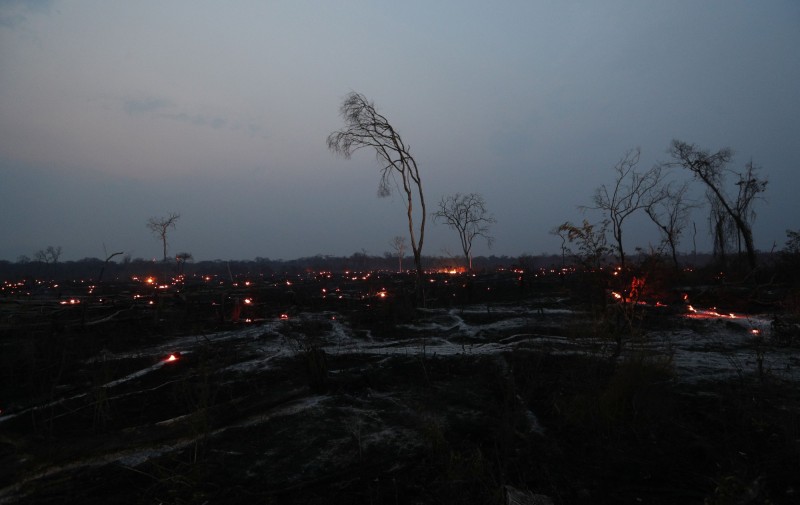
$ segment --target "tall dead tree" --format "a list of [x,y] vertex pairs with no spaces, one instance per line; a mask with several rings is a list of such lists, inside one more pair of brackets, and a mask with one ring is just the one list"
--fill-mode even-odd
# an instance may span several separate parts
[[[424,304],[423,287],[423,273],[421,261],[426,221],[426,209],[420,174],[416,161],[410,152],[410,147],[404,143],[401,137],[388,121],[363,94],[352,92],[345,97],[340,108],[340,114],[346,124],[343,128],[331,133],[327,138],[327,148],[348,160],[354,152],[366,148],[374,151],[379,164],[381,177],[378,188],[378,196],[383,197],[390,195],[393,185],[401,188],[405,198],[409,234],[417,275],[417,297]],[[418,227],[415,227],[415,215],[419,217]],[[419,209],[414,208],[419,204]]]
[[614,183],[608,186],[603,185],[596,190],[593,198],[594,206],[584,208],[599,210],[604,213],[611,226],[611,230],[621,267],[625,265],[625,253],[623,245],[623,223],[631,215],[659,198],[659,186],[662,182],[662,174],[661,167],[657,165],[646,171],[640,172],[636,170],[640,157],[640,149],[636,148],[628,151],[614,167],[616,174]]
[[169,228],[175,229],[177,221],[180,217],[180,214],[176,213],[171,213],[165,217],[151,217],[147,222],[146,226],[152,232],[161,240],[163,248],[163,262],[167,263],[167,237]]
[[438,210],[434,214],[434,219],[443,221],[458,233],[462,249],[470,271],[472,270],[472,247],[474,239],[480,236],[485,238],[490,248],[494,238],[488,234],[490,225],[497,221],[487,212],[486,203],[482,195],[475,193],[465,194],[455,193],[454,195],[446,196],[441,199]]
[[[755,217],[752,207],[753,203],[766,189],[768,181],[757,176],[757,169],[752,162],[747,164],[743,173],[736,172],[727,168],[733,154],[729,148],[724,148],[713,154],[694,145],[677,140],[673,140],[669,151],[676,165],[688,170],[706,186],[712,207],[717,204],[732,221],[739,239],[744,242],[749,266],[755,269],[757,260],[752,231],[752,222]],[[735,199],[729,197],[725,190],[726,174],[731,172],[737,176],[738,193]]]

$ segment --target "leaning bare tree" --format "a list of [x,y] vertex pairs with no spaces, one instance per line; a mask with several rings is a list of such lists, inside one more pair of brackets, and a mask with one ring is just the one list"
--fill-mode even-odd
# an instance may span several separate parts
[[151,217],[147,222],[146,226],[150,230],[161,240],[163,248],[163,260],[165,264],[167,261],[167,235],[170,228],[175,229],[177,220],[180,218],[180,214],[176,213],[171,213],[165,217]]
[[[381,176],[377,195],[384,197],[390,195],[393,183],[401,187],[406,199],[406,206],[409,234],[417,275],[417,295],[424,304],[421,257],[426,221],[426,210],[421,179],[417,164],[410,152],[410,147],[406,145],[386,117],[377,112],[374,103],[370,102],[363,94],[351,92],[345,98],[340,108],[340,114],[346,123],[343,128],[330,134],[327,138],[327,147],[335,153],[349,159],[354,152],[364,148],[373,149],[380,166]],[[417,231],[414,224],[415,210],[415,201],[418,206],[419,226]]]
[[479,236],[484,237],[490,248],[494,238],[488,234],[490,225],[497,221],[487,212],[486,203],[482,195],[476,193],[464,194],[456,193],[453,195],[442,197],[437,211],[433,215],[435,220],[442,220],[459,234],[462,250],[467,261],[469,270],[472,271],[472,247],[474,239]]
[[[750,268],[756,268],[757,261],[752,232],[752,223],[755,217],[752,207],[755,199],[766,190],[768,180],[759,178],[756,173],[757,169],[752,162],[747,164],[743,173],[732,171],[726,167],[732,158],[732,152],[728,147],[713,153],[701,149],[694,145],[677,140],[673,140],[669,151],[676,164],[688,170],[706,186],[712,206],[716,204],[733,221],[738,239],[743,240]],[[726,172],[733,172],[737,177],[738,192],[735,199],[729,197],[724,188]]]
[[627,152],[624,156],[615,166],[616,177],[613,185],[609,186],[603,185],[596,190],[593,198],[594,206],[582,208],[599,210],[603,212],[611,225],[611,231],[615,242],[615,246],[621,266],[625,266],[625,254],[623,246],[623,223],[631,215],[659,198],[659,187],[662,182],[661,167],[657,165],[646,171],[640,172],[636,170],[640,157],[640,148],[635,148]]

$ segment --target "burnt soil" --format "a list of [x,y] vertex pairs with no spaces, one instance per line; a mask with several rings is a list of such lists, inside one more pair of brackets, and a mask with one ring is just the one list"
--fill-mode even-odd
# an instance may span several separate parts
[[[627,330],[571,292],[554,288],[472,299],[431,300],[432,309],[415,309],[405,296],[332,302],[264,294],[256,318],[233,320],[183,297],[151,308],[122,305],[96,309],[5,304],[0,353],[0,503],[166,504],[243,503],[309,504],[506,503],[510,488],[529,498],[542,494],[557,504],[649,503],[654,504],[800,503],[800,394],[796,383],[766,370],[738,373],[727,379],[678,381],[669,355],[622,353]],[[673,313],[643,313],[638,327],[644,332],[687,325]],[[501,324],[511,311],[524,322],[508,330]],[[446,310],[457,310],[464,325],[450,325]],[[781,345],[786,353],[798,353],[795,345]]]

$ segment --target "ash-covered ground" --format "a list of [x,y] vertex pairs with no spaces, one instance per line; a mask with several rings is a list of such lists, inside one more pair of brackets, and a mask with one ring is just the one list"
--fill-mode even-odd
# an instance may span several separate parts
[[524,286],[496,277],[479,281],[451,278],[449,288],[431,289],[427,308],[415,308],[402,283],[372,282],[361,291],[329,279],[299,286],[290,282],[280,291],[252,286],[157,297],[137,308],[124,302],[87,309],[90,299],[55,306],[5,303],[3,312],[14,317],[2,330],[4,376],[0,409],[0,503],[710,503],[796,503],[800,498],[800,348],[775,329],[776,313],[717,312],[676,304],[604,301],[594,305],[573,288],[560,284]]

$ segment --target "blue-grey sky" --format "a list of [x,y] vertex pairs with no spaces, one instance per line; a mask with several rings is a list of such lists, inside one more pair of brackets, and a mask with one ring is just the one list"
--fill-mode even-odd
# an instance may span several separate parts
[[[104,248],[146,258],[161,256],[160,244],[144,226],[149,217],[179,212],[182,216],[170,237],[170,252],[189,251],[198,259],[294,258],[319,254],[348,255],[361,250],[378,255],[389,250],[391,237],[407,233],[402,199],[376,197],[379,175],[374,155],[363,152],[346,161],[327,151],[326,136],[343,125],[337,108],[350,90],[366,94],[400,133],[419,163],[430,212],[444,194],[481,192],[496,219],[494,248],[476,243],[474,254],[520,255],[559,251],[560,240],[547,232],[564,221],[599,220],[598,214],[581,214],[577,206],[590,204],[595,187],[613,182],[613,165],[631,148],[641,147],[641,170],[665,160],[673,137],[713,150],[728,146],[737,153],[730,168],[740,169],[751,159],[770,181],[765,201],[756,204],[755,243],[762,251],[784,243],[786,229],[800,229],[798,150],[800,135],[800,4],[796,0],[542,1],[242,1],[0,0],[0,259],[15,260],[50,245],[62,245],[64,260],[103,256]],[[459,254],[457,236],[444,226],[430,224],[424,254]],[[658,242],[657,232],[643,219],[633,219],[627,232],[626,250]],[[698,248],[710,250],[705,208],[695,214]],[[691,251],[691,236],[680,247]]]

